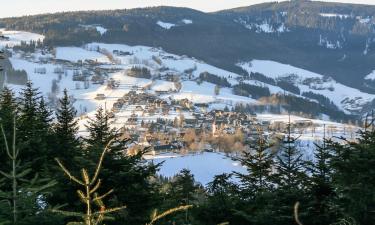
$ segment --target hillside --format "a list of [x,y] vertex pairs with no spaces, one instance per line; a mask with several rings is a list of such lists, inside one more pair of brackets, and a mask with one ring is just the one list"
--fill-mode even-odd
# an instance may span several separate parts
[[[205,13],[185,8],[162,7],[126,10],[78,12],[52,14],[15,18],[1,19],[0,24],[10,29],[32,31],[46,35],[45,43],[49,45],[80,45],[91,42],[121,43],[133,45],[143,45],[161,47],[167,51],[180,55],[184,54],[207,61],[209,63],[237,73],[245,73],[234,65],[240,61],[248,61],[254,59],[272,60],[310,70],[327,76],[331,76],[339,82],[374,94],[374,83],[363,79],[375,69],[372,63],[375,56],[373,50],[374,29],[373,18],[375,7],[362,5],[328,3],[304,1],[293,1],[278,3],[267,3],[213,13]],[[95,23],[106,29],[105,34],[89,27]],[[172,26],[167,29],[159,24],[168,24]]]

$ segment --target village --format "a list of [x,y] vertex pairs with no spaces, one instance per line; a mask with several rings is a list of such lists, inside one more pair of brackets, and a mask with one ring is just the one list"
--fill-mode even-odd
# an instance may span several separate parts
[[[125,134],[133,141],[127,152],[132,154],[145,148],[149,149],[148,154],[152,156],[168,153],[211,152],[224,152],[228,154],[238,154],[247,149],[251,143],[255,143],[261,136],[276,147],[289,131],[289,124],[291,134],[298,139],[297,144],[311,152],[315,142],[320,141],[324,136],[327,138],[344,136],[348,138],[355,138],[357,129],[354,125],[350,125],[289,115],[280,105],[261,105],[269,113],[256,113],[259,103],[247,98],[239,96],[229,97],[220,93],[224,88],[218,85],[201,85],[202,81],[196,72],[196,65],[183,71],[168,67],[163,64],[163,60],[186,60],[186,55],[179,58],[173,55],[161,54],[159,49],[150,48],[150,52],[158,52],[158,56],[153,55],[147,60],[139,58],[133,52],[142,50],[125,51],[116,49],[110,50],[94,45],[87,45],[84,49],[78,48],[37,49],[33,52],[24,52],[20,50],[9,50],[9,55],[32,65],[24,68],[28,73],[28,77],[34,77],[53,76],[51,87],[42,91],[46,93],[52,107],[56,104],[59,93],[64,87],[70,92],[77,110],[80,122],[80,133],[84,136],[86,131],[84,125],[87,120],[94,115],[96,109],[101,106],[107,113],[113,127]],[[191,91],[181,90],[189,84],[200,89],[211,88],[211,93],[203,95],[196,94]],[[229,75],[225,80],[230,82],[242,80],[242,78]],[[282,115],[271,116],[274,109]],[[253,110],[238,110],[244,106]],[[217,76],[204,71],[212,77]]]

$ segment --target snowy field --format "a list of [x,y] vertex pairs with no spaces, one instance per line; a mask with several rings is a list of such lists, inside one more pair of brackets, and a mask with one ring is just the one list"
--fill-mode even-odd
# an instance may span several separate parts
[[201,183],[202,185],[206,185],[213,180],[214,176],[235,171],[235,172],[246,173],[246,169],[238,162],[234,161],[223,154],[219,153],[211,153],[206,152],[202,153],[183,155],[159,155],[152,159],[148,159],[156,163],[164,162],[159,173],[160,174],[167,177],[172,177],[176,174],[183,169],[189,169],[192,173],[197,181]]
[[92,60],[97,61],[103,63],[108,63],[110,62],[106,56],[100,53],[93,51],[89,51],[82,48],[74,47],[57,47],[56,50],[56,59],[65,60],[73,62],[88,60]]
[[43,41],[45,37],[44,36],[39,34],[22,31],[9,31],[4,29],[0,29],[0,35],[2,35],[9,38],[9,40],[0,40],[0,48],[2,48],[6,46],[12,47],[18,45],[20,45],[22,41],[26,42],[35,41],[36,43],[39,39],[39,41]]

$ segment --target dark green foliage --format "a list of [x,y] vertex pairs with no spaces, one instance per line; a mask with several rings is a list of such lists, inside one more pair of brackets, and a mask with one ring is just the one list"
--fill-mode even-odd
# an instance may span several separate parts
[[263,137],[264,133],[259,130],[259,137],[256,143],[252,144],[250,150],[244,152],[242,157],[239,160],[243,166],[247,167],[248,174],[237,174],[241,181],[242,188],[243,192],[243,197],[248,198],[255,197],[254,193],[260,194],[269,190],[273,187],[271,174],[274,163],[273,159],[274,157],[271,151],[270,146]]
[[241,84],[234,85],[233,88],[233,93],[236,95],[251,97],[257,99],[263,97],[268,97],[270,96],[270,92],[268,87],[264,87],[245,83],[239,83]]
[[132,77],[143,78],[149,79],[151,78],[151,74],[150,70],[144,67],[133,67],[128,71],[127,75]]
[[22,151],[21,159],[31,163],[31,168],[36,172],[42,172],[45,168],[48,155],[51,145],[50,147],[51,128],[49,123],[51,122],[51,112],[46,105],[38,90],[32,86],[32,82],[28,82],[21,94],[19,101],[19,116],[17,120],[18,131],[18,139],[20,151]]
[[[49,161],[54,161],[54,158],[57,158],[68,167],[75,170],[75,174],[79,171],[83,155],[83,150],[81,149],[80,142],[77,136],[78,134],[78,126],[76,118],[76,111],[73,106],[67,91],[65,89],[62,97],[59,101],[58,107],[56,110],[56,122],[52,125],[53,139],[54,144],[49,155]],[[59,183],[53,188],[54,195],[50,196],[48,200],[52,205],[60,205],[62,202],[72,206],[76,205],[76,196],[71,194],[76,190],[74,185],[66,185],[67,181],[57,164],[52,164],[49,169],[50,176],[52,176]]]
[[7,83],[12,84],[21,85],[25,85],[27,82],[27,75],[26,71],[22,70],[21,71],[19,70],[8,69],[6,72],[7,78]]
[[266,76],[260,73],[252,73],[254,72],[250,73],[250,78],[256,80],[272,85],[276,86],[276,81],[272,78]]
[[99,156],[98,151],[100,152],[106,145],[109,141],[115,138],[116,132],[113,128],[110,128],[110,123],[108,113],[101,107],[99,107],[96,113],[94,118],[90,118],[86,126],[86,129],[87,127],[89,133],[89,137],[84,139],[87,145],[87,153],[92,155]]
[[283,90],[288,91],[295,94],[300,95],[300,89],[292,83],[282,80],[278,80],[280,81],[277,81],[277,86],[278,86],[283,89]]
[[109,221],[108,224],[121,224],[125,222],[128,224],[144,224],[149,221],[149,216],[154,208],[158,208],[158,193],[157,184],[155,179],[155,175],[159,165],[145,164],[142,158],[144,151],[132,156],[126,155],[126,151],[129,140],[124,138],[114,129],[110,128],[110,122],[107,113],[101,108],[99,108],[94,118],[89,121],[87,127],[89,131],[89,137],[85,139],[86,147],[85,151],[86,153],[85,160],[88,164],[88,168],[92,168],[99,153],[111,139],[117,140],[111,145],[108,153],[103,162],[107,166],[103,168],[102,172],[103,180],[103,188],[114,188],[115,191],[109,200],[109,206],[117,206],[122,203],[126,204],[127,208],[116,215],[116,222]]
[[200,74],[199,77],[202,81],[206,81],[217,85],[221,87],[231,87],[231,84],[228,82],[226,78],[217,76],[217,75],[206,72],[204,72]]
[[27,52],[34,53],[36,48],[40,47],[42,46],[42,42],[41,40],[35,41],[31,40],[31,41],[27,43],[26,41],[21,41],[20,45],[17,45],[13,47],[13,50]]
[[334,205],[334,200],[337,198],[332,181],[332,174],[334,173],[333,169],[330,164],[332,157],[332,150],[327,145],[327,140],[324,139],[322,145],[316,144],[315,157],[315,162],[309,162],[308,169],[311,174],[307,187],[310,198],[308,204],[308,218],[309,224],[331,224],[337,221],[339,217],[338,207]]
[[[27,224],[27,221],[36,223],[36,215],[44,213],[47,206],[46,197],[49,194],[45,191],[56,183],[48,179],[40,179],[38,174],[32,174],[33,172],[28,161],[21,163],[19,157],[22,153],[17,145],[17,139],[16,120],[14,116],[11,120],[13,124],[11,133],[12,135],[11,141],[9,141],[2,123],[0,124],[1,132],[3,139],[3,144],[2,148],[4,148],[7,155],[3,158],[4,162],[8,162],[6,170],[0,170],[0,218],[4,218],[0,222],[5,221],[5,223],[20,224]],[[27,179],[27,177],[32,177],[32,179]]]
[[[3,126],[6,136],[8,142],[11,143],[12,137],[13,124],[13,120],[17,115],[17,107],[16,100],[13,93],[9,88],[5,87],[1,93],[0,96],[0,122]],[[1,150],[0,153],[0,158],[4,160],[7,156],[5,151]],[[7,167],[7,163],[5,161],[4,163],[0,163],[0,170],[2,170]],[[4,141],[5,141],[1,135],[0,140],[1,147],[2,146],[4,146]]]
[[306,186],[307,176],[304,170],[304,162],[302,159],[302,153],[300,153],[296,146],[296,138],[292,137],[291,134],[290,121],[288,127],[288,132],[286,136],[282,141],[282,145],[279,153],[276,158],[275,167],[276,168],[274,181],[277,186],[277,188],[274,193],[277,197],[275,200],[275,207],[273,208],[275,220],[280,224],[290,224],[294,222],[293,207],[296,202],[304,201],[305,196],[304,195]]
[[361,131],[361,135],[357,142],[344,141],[347,142],[343,145],[332,142],[328,143],[328,145],[333,151],[333,156],[330,165],[335,173],[332,174],[333,184],[338,196],[337,203],[339,206],[341,211],[346,218],[352,218],[358,224],[373,224],[375,220],[375,175],[375,169],[373,165],[375,165],[375,134],[374,130]]
[[[195,181],[194,176],[188,169],[184,169],[169,181],[164,188],[165,189],[164,193],[165,195],[163,203],[163,208],[168,208],[173,205],[175,206],[186,205],[186,204],[191,205],[198,207],[200,198],[203,193],[203,189],[201,185]],[[171,221],[176,224],[192,224],[197,223],[195,216],[195,210],[191,211],[186,211],[184,215],[180,214],[172,218]]]
[[[66,88],[63,93],[63,97],[59,101],[58,107],[56,110],[56,118],[57,122],[55,124],[53,128],[54,134],[56,138],[56,146],[53,150],[53,157],[57,157],[61,160],[67,163],[75,157],[81,153],[77,152],[80,151],[79,148],[80,143],[77,137],[78,128],[78,124],[76,118],[76,111],[72,104],[71,99],[68,95]],[[73,162],[70,163],[74,164]]]
[[287,95],[277,94],[272,96],[274,101],[272,102],[282,104],[288,111],[298,113],[304,113],[313,117],[319,116],[323,113],[338,121],[340,120],[345,121],[356,120],[355,116],[345,114],[343,111],[339,110],[335,107],[327,107],[316,102],[300,97],[292,95]]
[[328,109],[335,110],[339,110],[338,108],[330,99],[323,95],[314,93],[312,92],[303,92],[302,95],[303,96],[313,99],[317,100],[320,104]]
[[208,184],[206,190],[206,199],[203,203],[199,205],[199,210],[196,210],[197,217],[198,217],[202,224],[219,224],[225,222],[229,222],[229,224],[243,224],[247,222],[238,214],[237,210],[241,207],[239,199],[240,199],[240,191],[238,185],[232,182],[233,174],[224,174],[215,176],[213,181]]
[[[9,143],[16,140],[20,163],[15,165],[20,174],[17,186],[21,191],[17,194],[19,224],[66,224],[71,218],[63,218],[48,211],[50,207],[65,204],[63,209],[79,212],[83,210],[75,193],[76,187],[58,172],[55,163],[50,161],[52,157],[59,157],[64,164],[72,168],[72,175],[78,175],[80,166],[86,168],[90,174],[94,170],[100,154],[110,140],[114,140],[108,147],[101,172],[103,190],[115,189],[107,199],[107,207],[126,205],[127,209],[112,215],[116,220],[106,221],[108,225],[127,224],[136,225],[145,224],[157,215],[155,208],[160,212],[176,207],[190,204],[194,206],[183,213],[164,217],[155,224],[192,224],[196,225],[219,224],[225,222],[238,225],[276,225],[295,224],[293,210],[295,203],[300,201],[299,218],[306,225],[334,224],[347,220],[353,224],[364,225],[373,224],[375,207],[375,169],[375,132],[370,125],[360,133],[358,140],[354,141],[342,140],[338,142],[324,139],[314,150],[314,161],[305,162],[296,145],[296,139],[291,136],[290,127],[279,148],[273,146],[272,151],[268,143],[261,138],[257,142],[250,145],[239,160],[247,169],[247,174],[225,174],[216,176],[205,188],[196,182],[191,172],[185,169],[172,179],[160,178],[156,174],[160,166],[144,161],[143,156],[147,149],[131,156],[126,154],[130,141],[122,136],[119,131],[111,127],[111,121],[104,109],[99,108],[94,118],[90,119],[87,125],[89,135],[81,141],[77,136],[76,112],[66,91],[56,110],[56,120],[52,120],[52,115],[44,100],[29,82],[18,100],[8,88],[4,88],[0,96],[0,120],[6,135],[0,139],[0,170],[7,174],[14,163],[8,159],[4,146],[6,139]],[[0,174],[0,224],[12,221],[9,193],[14,193],[8,175]],[[280,102],[304,105],[305,101],[294,96],[272,96]],[[251,106],[238,105],[234,109],[243,112],[251,112]],[[13,117],[17,122],[17,138],[13,139]],[[53,188],[45,189],[52,179],[58,182]],[[304,107],[314,107],[317,103],[309,103]],[[40,177],[34,179],[37,171]],[[159,119],[160,124],[167,122]]]

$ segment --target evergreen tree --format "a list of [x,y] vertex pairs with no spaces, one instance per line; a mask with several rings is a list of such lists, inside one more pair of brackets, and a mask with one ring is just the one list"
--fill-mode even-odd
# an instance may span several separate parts
[[[54,146],[51,150],[50,159],[57,158],[74,171],[73,174],[76,174],[80,170],[78,166],[82,164],[82,151],[78,137],[78,125],[75,118],[76,112],[65,89],[63,93],[63,97],[59,100],[58,108],[56,110],[56,122],[53,127],[54,141]],[[55,186],[53,189],[53,195],[47,200],[52,204],[56,205],[62,202],[66,203],[72,208],[77,208],[76,197],[70,193],[74,192],[76,187],[72,181],[70,185],[66,185],[66,177],[60,172],[60,168],[56,165],[51,165],[50,170],[51,171],[50,176],[55,178],[59,185]]]
[[94,118],[89,120],[87,127],[89,131],[89,135],[85,140],[87,147],[85,149],[87,153],[85,157],[89,168],[93,169],[93,165],[97,158],[97,153],[106,146],[108,142],[113,141],[103,162],[107,166],[102,170],[103,178],[103,188],[114,188],[115,191],[109,201],[109,206],[115,206],[124,202],[127,206],[126,210],[116,214],[116,221],[109,221],[108,224],[122,224],[126,221],[127,224],[144,224],[150,219],[148,219],[153,209],[157,208],[159,201],[157,185],[155,178],[159,165],[145,164],[143,160],[144,151],[141,151],[134,155],[127,155],[127,146],[130,140],[126,139],[115,129],[110,127],[111,124],[107,114],[102,108],[98,108]]
[[276,224],[291,224],[294,222],[293,211],[293,206],[298,202],[302,202],[304,206],[305,197],[304,194],[306,190],[306,182],[307,176],[304,170],[305,166],[304,162],[302,159],[302,153],[300,153],[296,147],[296,138],[292,137],[291,132],[291,124],[289,119],[287,136],[282,140],[283,144],[280,152],[276,159],[275,166],[275,183],[278,187],[274,193],[276,195],[275,202],[271,203],[276,207],[272,210],[275,214],[272,216],[277,220]]
[[[12,138],[10,142],[8,142],[3,125],[1,123],[1,132],[4,142],[4,146],[1,147],[5,149],[6,155],[2,160],[11,162],[6,164],[10,167],[5,170],[0,170],[0,224],[17,224],[21,225],[25,224],[42,224],[37,222],[40,215],[45,215],[47,204],[45,197],[49,194],[45,191],[56,183],[50,179],[39,179],[38,174],[34,174],[27,161],[20,161],[20,150],[17,146],[16,131],[16,119],[12,118],[13,128],[11,132]],[[33,177],[30,179],[26,178],[28,177]]]
[[242,174],[236,173],[241,182],[241,198],[244,202],[244,207],[238,210],[245,220],[251,223],[258,224],[273,224],[274,222],[271,208],[275,197],[273,193],[274,188],[272,171],[274,164],[274,156],[271,151],[270,146],[263,136],[263,132],[258,128],[258,133],[259,137],[256,143],[250,146],[250,151],[245,151],[239,160],[243,166],[246,166],[247,170],[247,174]]
[[88,138],[84,138],[87,145],[87,150],[88,154],[97,155],[97,151],[99,151],[104,148],[109,141],[116,137],[116,131],[112,128],[110,127],[110,123],[109,119],[108,114],[101,106],[97,110],[94,118],[90,118],[88,122],[87,123],[86,127],[88,130],[89,134]]
[[332,166],[334,173],[332,176],[334,186],[337,193],[337,201],[336,203],[340,208],[342,215],[342,219],[353,220],[353,224],[373,224],[375,220],[375,166],[375,131],[367,128],[366,130],[360,131],[358,140],[353,142],[344,139],[344,144],[336,142],[329,143],[329,147],[333,149],[333,156],[330,165]]
[[[119,225],[126,223],[131,225],[146,224],[148,221],[150,215],[154,209],[160,209],[161,197],[159,193],[159,186],[156,180],[156,173],[160,165],[156,164],[145,163],[143,156],[144,152],[142,151],[134,155],[126,155],[126,148],[124,145],[129,141],[127,140],[116,139],[118,140],[112,145],[107,157],[104,160],[105,166],[102,171],[104,184],[102,186],[108,188],[112,187],[115,191],[110,200],[110,206],[114,207],[120,204],[126,204],[127,208],[116,215],[116,221],[109,221],[108,224]],[[175,207],[179,205],[175,205],[170,207]],[[122,149],[118,146],[123,146]]]
[[270,190],[272,185],[271,175],[273,163],[273,157],[274,157],[269,148],[271,147],[264,138],[262,131],[258,130],[259,137],[256,144],[252,144],[250,147],[250,151],[246,151],[243,153],[243,157],[239,159],[242,165],[246,167],[248,173],[244,174],[236,173],[240,179],[243,187],[243,191],[246,192],[246,196],[250,197],[254,196],[258,193],[266,192]]
[[[174,205],[174,206],[189,205],[197,205],[198,197],[202,189],[201,185],[195,181],[194,177],[188,169],[182,169],[179,174],[174,177],[168,185],[167,195],[166,195],[164,203],[164,207],[169,208]],[[185,215],[179,215],[173,218],[174,224],[195,224],[194,219],[195,219],[189,211],[185,211]]]
[[333,201],[336,197],[332,180],[332,175],[334,172],[330,164],[332,158],[332,154],[331,149],[327,144],[332,142],[330,140],[326,140],[325,135],[325,128],[324,133],[323,141],[322,145],[316,144],[314,152],[314,161],[308,163],[308,170],[310,171],[311,175],[310,181],[308,186],[309,190],[308,195],[310,199],[308,210],[309,224],[331,224],[337,221],[337,210],[335,206]]
[[20,94],[21,96],[19,101],[20,105],[19,109],[18,128],[19,129],[18,142],[21,143],[19,147],[23,153],[21,159],[32,163],[32,169],[36,172],[40,172],[48,166],[46,165],[48,154],[48,150],[50,146],[48,146],[49,140],[48,130],[50,126],[49,122],[50,120],[49,115],[50,115],[37,88],[33,88],[32,82],[28,82]]
[[230,224],[244,224],[249,221],[244,220],[240,214],[235,210],[242,207],[240,199],[240,193],[239,188],[237,184],[232,182],[233,174],[222,174],[214,177],[213,181],[208,184],[206,190],[206,199],[203,204],[198,205],[200,209],[194,210],[195,217],[199,218],[202,224],[220,224],[224,222],[228,222]]
[[39,102],[38,105],[37,111],[39,123],[40,127],[39,128],[40,131],[44,131],[47,135],[51,134],[51,123],[53,120],[52,116],[52,112],[48,107],[44,99],[44,97],[41,97]]
[[296,140],[298,139],[292,137],[291,132],[291,126],[289,121],[288,128],[288,132],[285,139],[281,141],[283,142],[280,154],[276,158],[276,184],[278,185],[278,189],[284,190],[288,192],[292,192],[298,190],[302,188],[305,176],[304,169],[304,163],[302,159],[302,155],[296,147]]
[[80,151],[79,147],[80,143],[77,136],[78,128],[78,123],[76,119],[75,120],[76,111],[68,95],[66,88],[63,93],[63,97],[59,100],[59,104],[56,110],[56,122],[54,125],[54,133],[56,141],[56,145],[53,151],[53,156],[58,158],[67,165],[71,168],[74,166],[74,158],[80,155]]
[[[13,93],[9,88],[5,87],[2,91],[0,95],[0,122],[3,126],[7,140],[10,144],[11,143],[13,124],[13,120],[16,116],[17,112],[17,105],[16,100]],[[6,152],[2,150],[0,150],[0,158],[4,160],[7,156],[6,157]],[[0,170],[2,170],[7,166],[5,161],[4,163],[0,163]],[[0,137],[0,146],[4,146],[4,141],[5,141],[1,135]]]

